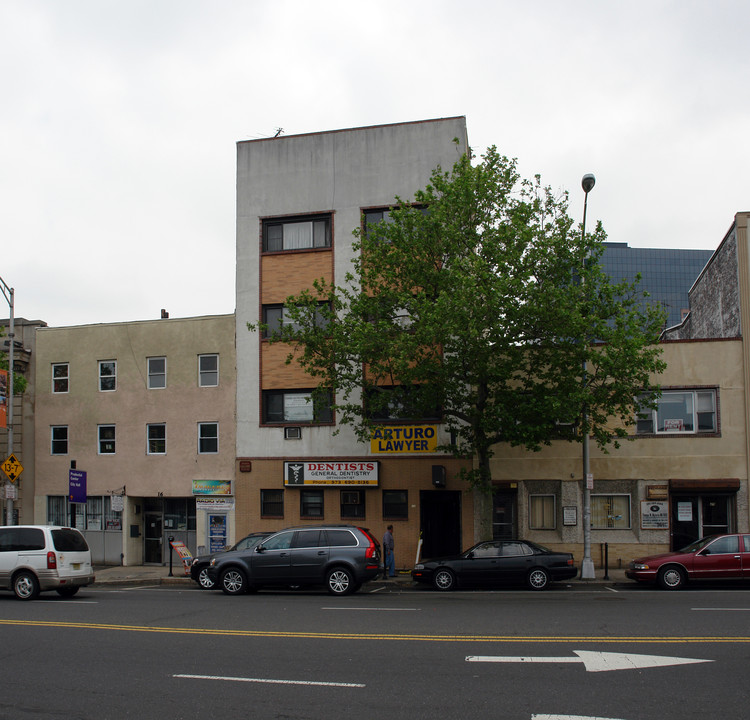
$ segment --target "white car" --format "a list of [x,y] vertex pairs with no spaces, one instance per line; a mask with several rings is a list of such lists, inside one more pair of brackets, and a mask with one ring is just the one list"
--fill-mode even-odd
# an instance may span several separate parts
[[82,587],[93,583],[95,579],[90,550],[83,535],[77,529],[55,526],[2,526],[0,530],[0,589],[13,590],[17,598],[24,600],[36,599],[41,591],[56,590],[62,597],[72,597]]

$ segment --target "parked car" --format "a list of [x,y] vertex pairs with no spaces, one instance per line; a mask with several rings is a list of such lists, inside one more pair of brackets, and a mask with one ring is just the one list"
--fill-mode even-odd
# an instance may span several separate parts
[[57,526],[0,526],[0,588],[10,590],[21,600],[33,600],[43,591],[56,590],[62,597],[72,597],[82,587],[93,583],[95,579],[90,550],[83,535],[77,529]]
[[551,582],[575,577],[577,570],[571,553],[554,551],[532,542],[517,540],[494,540],[480,543],[458,555],[426,560],[417,564],[412,572],[412,579],[418,582],[431,584],[437,589],[443,591],[453,590],[460,586],[507,585],[525,583],[533,590],[544,590]]
[[[212,589],[215,585],[214,581],[210,579],[207,571],[211,560],[217,553],[212,554],[196,556],[193,560],[190,566],[190,572],[191,578],[199,584],[202,589]],[[245,550],[253,548],[264,538],[268,537],[272,533],[266,532],[256,532],[245,536],[231,547],[221,552],[225,552],[237,550]]]
[[208,576],[225,594],[234,595],[256,591],[265,586],[297,586],[324,585],[333,595],[346,595],[359,589],[363,583],[376,577],[381,569],[380,544],[367,529],[348,525],[328,525],[288,528],[269,536],[251,549],[229,551],[213,556],[209,565]]
[[639,558],[631,561],[625,575],[630,579],[645,583],[657,583],[661,588],[672,590],[683,588],[689,580],[750,579],[750,534],[725,534],[703,538],[677,551]]

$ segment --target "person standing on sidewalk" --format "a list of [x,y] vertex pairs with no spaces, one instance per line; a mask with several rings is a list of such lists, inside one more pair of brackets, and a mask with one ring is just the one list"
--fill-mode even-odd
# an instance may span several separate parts
[[388,576],[393,577],[395,576],[395,563],[393,525],[388,525],[383,538],[383,546],[385,555],[384,560],[384,578]]

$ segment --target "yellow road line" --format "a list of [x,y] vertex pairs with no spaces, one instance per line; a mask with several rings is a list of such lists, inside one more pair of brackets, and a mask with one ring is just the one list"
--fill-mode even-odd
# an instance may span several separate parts
[[31,627],[53,627],[63,629],[76,629],[198,635],[241,637],[304,639],[413,641],[422,642],[559,643],[605,642],[614,644],[621,643],[750,643],[750,636],[549,636],[541,635],[537,636],[525,635],[514,636],[492,635],[435,635],[413,634],[345,633],[271,631],[207,628],[190,628],[71,622],[64,622],[33,620],[18,620],[0,619],[0,625]]

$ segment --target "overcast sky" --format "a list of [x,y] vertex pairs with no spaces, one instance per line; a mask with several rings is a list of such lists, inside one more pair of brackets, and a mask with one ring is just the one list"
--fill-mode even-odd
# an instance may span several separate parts
[[750,50],[750,3],[745,0],[513,1],[494,0],[370,2],[316,0],[0,0],[0,277],[16,290],[15,316],[43,320],[52,326],[158,318],[162,307],[175,317],[234,312],[236,142],[276,134],[293,134],[460,115],[466,115],[470,145],[480,154],[490,144],[519,161],[523,176],[541,175],[544,183],[571,192],[571,214],[577,219],[582,211],[581,175],[593,171],[598,181],[589,198],[589,219],[601,219],[611,240],[642,247],[716,249],[738,211],[750,210],[747,181],[750,164]]

